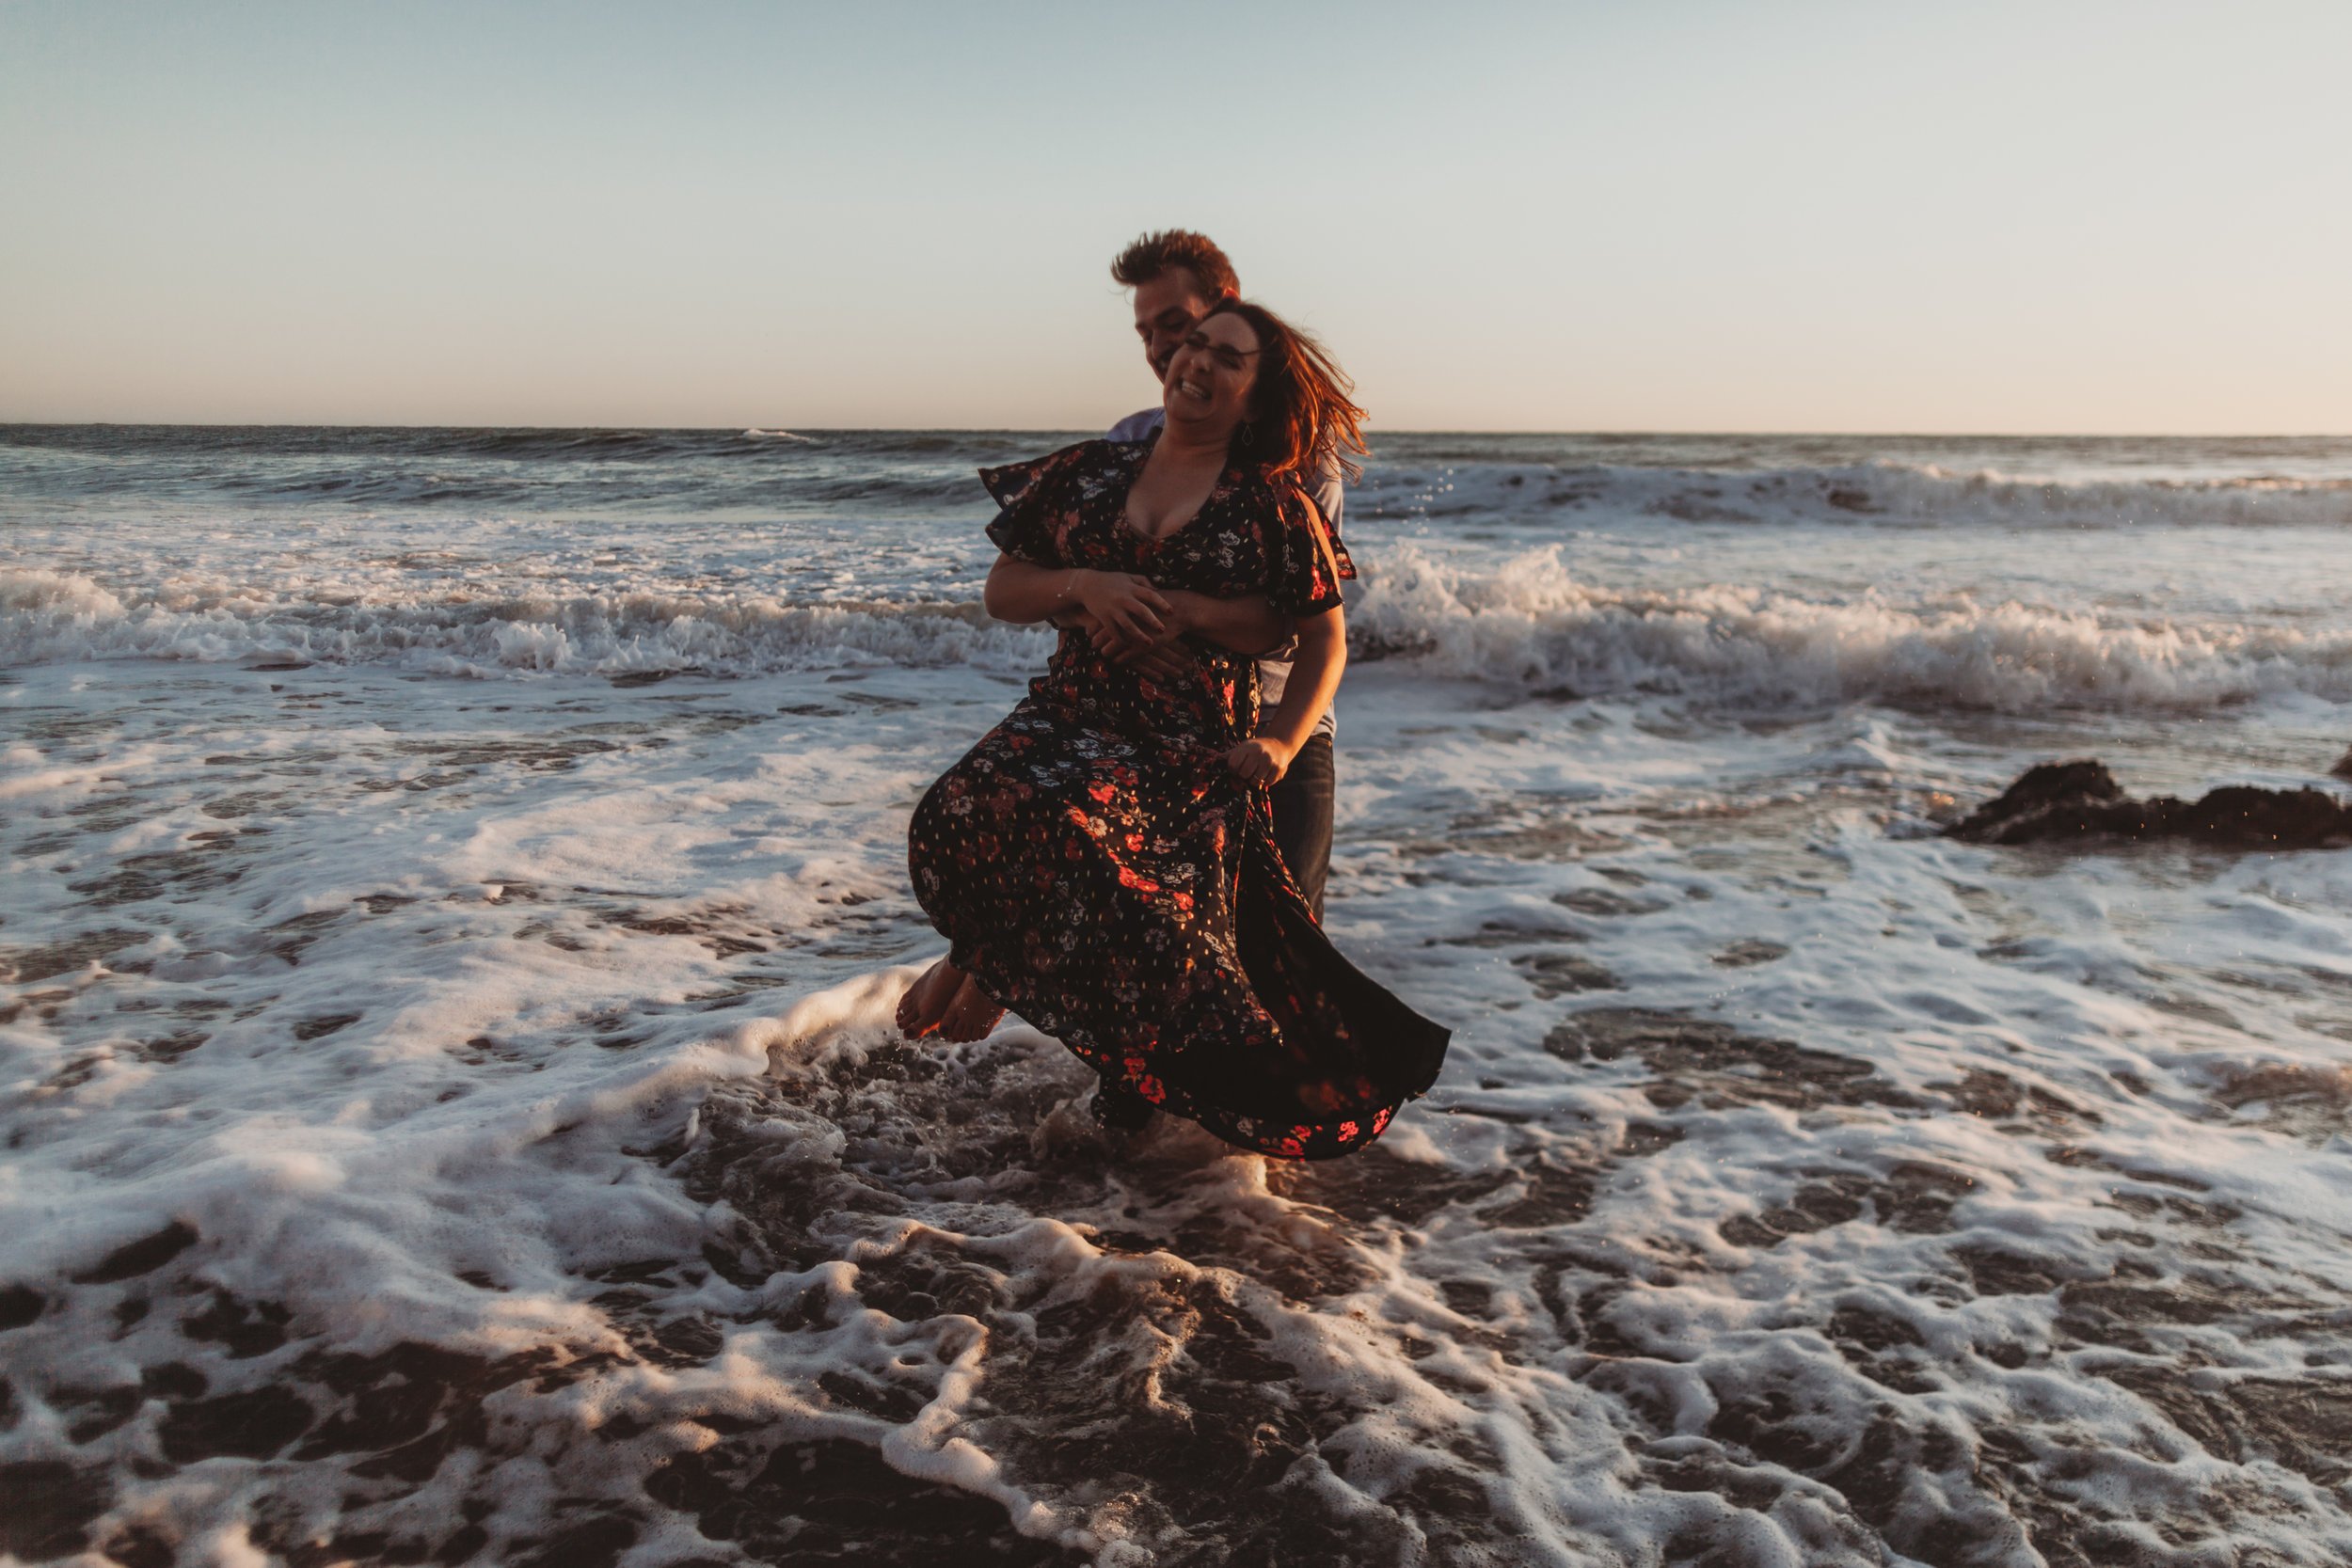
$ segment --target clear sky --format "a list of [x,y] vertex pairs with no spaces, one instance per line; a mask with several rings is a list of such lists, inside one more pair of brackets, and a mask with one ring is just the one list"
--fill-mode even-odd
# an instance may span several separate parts
[[1156,399],[1105,264],[1140,229],[1197,226],[1228,247],[1249,293],[1321,331],[1387,429],[2352,433],[2352,3],[1904,3],[1168,4],[228,4],[0,3],[0,420],[1084,428]]

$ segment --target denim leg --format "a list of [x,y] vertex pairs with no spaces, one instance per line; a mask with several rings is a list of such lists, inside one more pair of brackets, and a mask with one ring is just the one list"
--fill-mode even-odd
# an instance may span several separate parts
[[1281,781],[1270,791],[1274,834],[1281,855],[1318,921],[1322,920],[1332,835],[1335,783],[1332,741],[1328,735],[1317,733],[1300,749]]

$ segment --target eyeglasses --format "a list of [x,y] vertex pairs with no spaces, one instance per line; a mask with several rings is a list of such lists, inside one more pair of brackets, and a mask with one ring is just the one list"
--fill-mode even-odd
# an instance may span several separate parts
[[1238,350],[1212,341],[1204,333],[1195,330],[1184,339],[1183,346],[1188,349],[1207,352],[1219,367],[1229,372],[1237,372],[1242,369],[1245,358],[1259,354],[1261,350]]

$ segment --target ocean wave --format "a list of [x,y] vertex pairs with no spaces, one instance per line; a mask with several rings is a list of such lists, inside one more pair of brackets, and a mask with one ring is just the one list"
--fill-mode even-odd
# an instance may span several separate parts
[[[2030,712],[2054,706],[2150,712],[2199,712],[2291,693],[2352,702],[2352,635],[2274,626],[2134,620],[1960,597],[1921,604],[1820,601],[1738,584],[1658,593],[1615,590],[1578,581],[1548,546],[1486,571],[1462,570],[1403,544],[1368,570],[1349,619],[1356,658],[1399,660],[1436,677],[1482,679],[1549,696],[1677,695],[1746,708],[1867,702],[1912,707]],[[0,659],[15,664],[140,657],[226,662],[261,658],[392,666],[454,675],[699,671],[724,677],[866,663],[1028,672],[1043,662],[1051,634],[993,622],[976,601],[823,602],[629,593],[439,598],[384,604],[290,600],[222,587],[124,596],[85,577],[40,570],[0,570]]]
[[[1349,498],[1349,516],[1561,530],[1635,517],[1702,524],[2083,529],[2180,527],[2343,529],[2352,522],[2352,442],[2066,442],[1926,440],[1899,445],[1853,437],[1522,437],[1386,436]],[[832,511],[872,515],[984,505],[975,468],[1056,450],[1087,432],[577,429],[313,429],[284,427],[0,426],[0,483],[20,498],[231,497],[237,503],[555,512]]]
[[1930,605],[1815,601],[1753,587],[1717,586],[1677,592],[1619,592],[1578,582],[1549,546],[1486,572],[1459,571],[1407,545],[1386,549],[1349,616],[1359,657],[1407,656],[1433,672],[1589,695],[1672,692],[1743,704],[1782,705],[1870,701],[1903,705],[2029,712],[2055,705],[2155,711],[2208,709],[2290,692],[2352,701],[2352,636],[2310,634],[2274,627],[2120,621],[2011,603],[1983,605],[1963,597]]
[[1986,526],[2045,529],[2100,529],[2155,526],[2341,528],[2352,525],[2352,479],[2249,474],[2210,479],[2061,480],[1916,464],[1878,462],[1748,470],[1491,463],[1445,467],[1375,464],[1348,497],[1351,516],[1546,523],[1631,515],[1698,523],[1772,525],[1835,523],[1927,527]]
[[84,577],[40,570],[0,570],[0,662],[33,663],[146,657],[230,663],[257,657],[345,664],[385,664],[444,674],[577,673],[612,674],[692,669],[724,676],[876,662],[915,667],[959,665],[1022,671],[1041,663],[1051,644],[1049,633],[991,622],[977,602],[792,604],[771,600],[619,593],[552,597],[453,597],[392,604],[293,601],[232,590],[175,590],[127,601]]

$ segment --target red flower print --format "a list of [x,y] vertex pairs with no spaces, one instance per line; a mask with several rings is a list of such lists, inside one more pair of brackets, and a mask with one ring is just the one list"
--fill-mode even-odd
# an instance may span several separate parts
[[[1220,759],[1262,714],[1254,660],[1196,644],[1197,673],[1156,682],[1104,659],[1084,636],[1065,632],[1017,705],[927,793],[910,826],[909,874],[924,911],[987,993],[1062,1043],[1114,1090],[1191,1118],[1246,1149],[1287,1160],[1349,1153],[1382,1130],[1396,1096],[1386,1040],[1319,963],[1271,962],[1253,974],[1239,960],[1243,924],[1286,947],[1298,890],[1263,854],[1271,822],[1265,793],[1239,787]],[[1337,596],[1311,503],[1294,487],[1232,469],[1181,534],[1150,546],[1124,525],[1124,500],[1151,449],[1147,443],[1085,442],[1039,462],[989,470],[985,483],[1004,510],[986,531],[1006,555],[1046,568],[1142,573],[1160,587],[1224,597],[1259,594],[1287,615],[1316,614]],[[1308,1123],[1277,1125],[1242,1109],[1275,1083]],[[1251,1084],[1223,1082],[1228,1064],[1244,1062]]]

